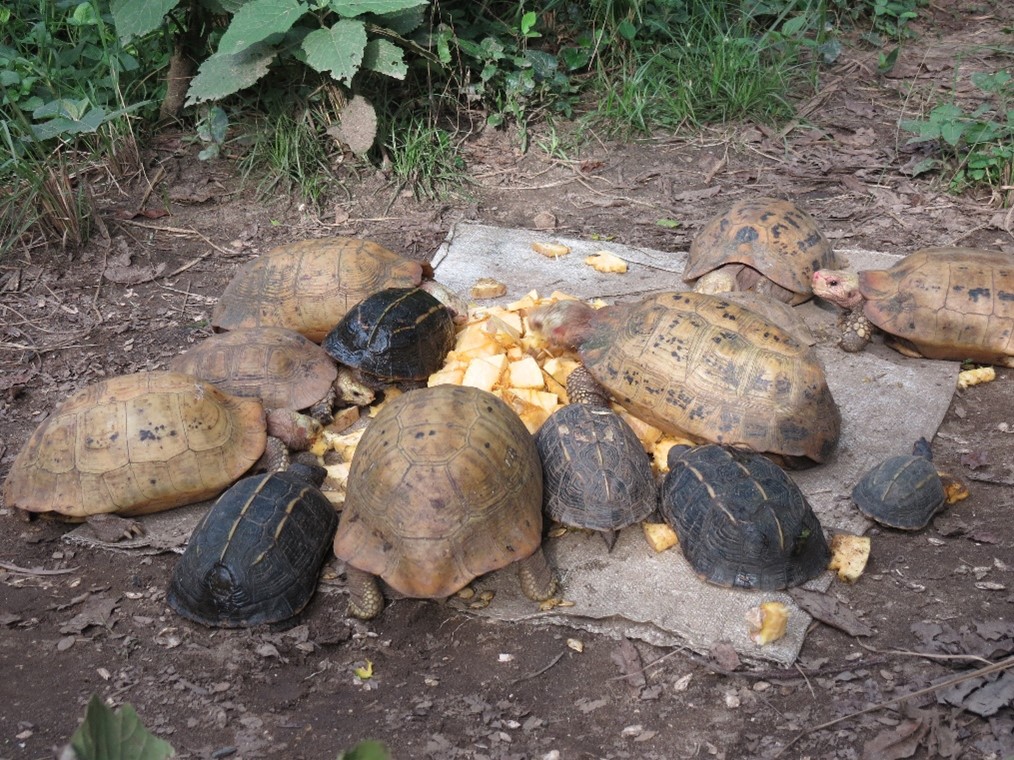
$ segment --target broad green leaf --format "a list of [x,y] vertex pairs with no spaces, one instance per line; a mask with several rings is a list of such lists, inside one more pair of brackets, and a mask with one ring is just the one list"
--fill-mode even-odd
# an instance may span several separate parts
[[167,13],[172,10],[179,4],[179,0],[111,0],[110,7],[117,33],[122,43],[134,37],[140,37],[158,28],[162,23]]
[[365,48],[362,61],[363,68],[378,72],[399,80],[404,80],[408,69],[402,49],[386,40],[376,39],[368,42]]
[[788,36],[794,36],[801,32],[807,24],[807,17],[804,15],[799,15],[787,20],[782,26],[782,33]]
[[941,138],[949,145],[956,146],[960,140],[965,129],[965,125],[957,121],[941,124]]
[[234,55],[223,55],[217,52],[202,63],[188,90],[186,105],[191,105],[210,100],[217,100],[239,91],[251,85],[267,73],[269,66],[276,54],[275,49],[262,42]]
[[339,754],[338,760],[389,760],[389,755],[384,744],[380,742],[371,740],[367,740],[362,742]]
[[93,695],[87,707],[84,721],[71,738],[70,744],[80,760],[161,760],[175,756],[175,751],[168,743],[154,736],[146,730],[131,705],[125,704],[115,712],[106,706],[97,695]]
[[331,0],[328,4],[331,9],[341,17],[350,18],[369,13],[379,15],[390,13],[428,4],[429,0]]
[[330,72],[334,78],[348,85],[362,63],[367,37],[363,22],[347,19],[342,19],[329,29],[316,30],[307,35],[302,45],[307,57],[307,63],[318,72]]
[[265,40],[272,35],[285,33],[290,29],[296,20],[308,11],[308,6],[298,0],[253,0],[238,11],[231,21],[219,44],[218,54],[230,55],[243,51],[252,45]]
[[404,36],[422,26],[425,19],[425,8],[422,4],[418,6],[384,14],[377,17],[376,22],[379,26],[389,29],[397,34]]

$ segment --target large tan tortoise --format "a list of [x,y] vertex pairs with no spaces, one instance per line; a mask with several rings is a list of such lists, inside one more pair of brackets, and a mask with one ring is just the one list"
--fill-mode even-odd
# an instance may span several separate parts
[[724,213],[711,220],[692,241],[683,279],[693,284],[694,291],[711,294],[745,291],[752,292],[794,305],[812,298],[811,275],[818,269],[837,268],[841,265],[830,244],[811,215],[792,201],[758,196],[737,202]]
[[464,386],[442,385],[409,391],[387,402],[364,432],[351,463],[344,508],[334,542],[335,556],[345,561],[350,595],[349,614],[366,620],[380,613],[385,602],[377,577],[399,593],[412,598],[443,598],[455,593],[479,576],[516,562],[523,592],[535,601],[551,598],[557,584],[542,552],[542,472],[532,435],[506,403],[486,391]]
[[[330,423],[335,400],[344,393],[335,362],[321,347],[295,331],[276,327],[255,327],[214,334],[172,359],[168,365],[170,370],[195,376],[233,395],[259,398],[265,407],[268,418],[268,429],[273,432],[283,425],[295,430],[305,428],[305,438],[317,432],[311,420],[294,413],[305,409],[312,418],[323,424]],[[300,444],[293,448],[306,448]]]
[[755,312],[716,296],[692,292],[662,292],[636,302],[614,304],[597,310],[580,301],[562,301],[535,309],[529,316],[530,326],[543,335],[552,349],[575,350],[591,374],[624,408],[663,431],[698,441],[745,446],[766,454],[785,466],[804,467],[827,461],[835,449],[840,435],[841,415],[827,385],[824,370],[814,351]]
[[968,248],[923,248],[903,258],[888,269],[853,272],[838,270],[819,270],[813,274],[814,293],[848,310],[844,316],[841,343],[843,349],[850,352],[862,351],[877,328],[885,333],[885,342],[905,355],[956,361],[968,360],[1014,367],[1014,257],[1006,253]]
[[153,371],[113,377],[83,388],[66,399],[31,435],[14,462],[3,489],[6,506],[29,513],[43,513],[76,522],[102,514],[136,516],[213,498],[248,470],[265,452],[267,437],[262,403],[256,399],[233,396],[190,375]]
[[352,238],[333,237],[300,241],[279,246],[240,267],[226,288],[212,312],[212,326],[226,330],[248,327],[273,326],[292,329],[319,343],[355,304],[374,293],[387,287],[410,287],[418,285],[432,272],[428,265],[407,259],[374,242]]

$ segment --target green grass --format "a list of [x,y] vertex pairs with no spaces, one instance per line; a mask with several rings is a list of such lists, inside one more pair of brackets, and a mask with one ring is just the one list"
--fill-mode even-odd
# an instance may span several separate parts
[[752,32],[741,19],[726,18],[726,11],[715,2],[698,8],[698,15],[686,23],[672,25],[666,39],[632,40],[617,71],[616,56],[600,59],[593,87],[598,96],[592,119],[611,134],[647,133],[655,129],[673,130],[688,124],[696,126],[736,119],[754,119],[770,123],[793,115],[789,94],[806,79],[808,69],[798,63],[803,46],[782,34],[771,37]]
[[297,118],[287,114],[275,114],[255,122],[248,136],[249,148],[240,159],[239,165],[246,182],[256,176],[258,197],[264,199],[295,193],[306,203],[317,208],[341,186],[334,169],[341,160],[341,149],[326,132],[318,120],[319,113],[307,107]]
[[466,167],[451,133],[420,118],[412,117],[404,121],[393,123],[385,143],[390,155],[392,173],[401,185],[410,187],[417,198],[435,200],[465,196],[467,182]]

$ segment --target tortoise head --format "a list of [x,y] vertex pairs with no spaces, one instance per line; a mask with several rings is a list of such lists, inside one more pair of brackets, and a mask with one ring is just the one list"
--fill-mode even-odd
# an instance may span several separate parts
[[577,349],[587,335],[591,319],[595,312],[592,307],[580,301],[572,300],[566,300],[538,307],[529,313],[528,318],[529,326],[543,337],[551,347],[561,349]]
[[814,271],[811,279],[813,291],[815,295],[847,309],[852,309],[862,304],[863,298],[859,285],[859,279],[857,273],[840,270],[822,270]]

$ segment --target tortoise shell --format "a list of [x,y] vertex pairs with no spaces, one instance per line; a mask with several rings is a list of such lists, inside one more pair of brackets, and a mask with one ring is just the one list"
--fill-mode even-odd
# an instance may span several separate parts
[[863,311],[870,322],[926,358],[935,359],[968,360],[1014,366],[1014,258],[1010,254],[966,248],[929,248],[914,252],[886,270],[870,270],[859,272],[860,291],[865,300]]
[[802,467],[826,461],[836,447],[840,433],[841,415],[828,387],[822,366],[813,350],[752,311],[716,296],[689,292],[659,293],[641,301],[618,304],[596,310],[578,301],[563,301],[531,312],[529,324],[544,335],[552,346],[576,349],[586,367],[616,401],[638,417],[668,433],[699,441],[742,445],[767,454],[792,467]]
[[663,481],[660,503],[661,513],[677,534],[683,554],[695,572],[706,581],[721,586],[772,591],[792,587],[814,578],[827,568],[831,554],[818,519],[803,494],[787,474],[767,458],[749,450],[710,444],[696,447],[677,446],[670,450],[668,461],[670,470]]
[[904,530],[919,530],[928,525],[932,518],[945,504],[946,494],[943,482],[934,465],[926,457],[914,455],[898,455],[887,459],[872,468],[862,476],[853,489],[852,494],[853,501],[864,515],[883,525]]
[[655,510],[657,490],[649,459],[640,441],[628,423],[604,403],[573,403],[582,394],[574,392],[575,377],[583,368],[577,368],[568,379],[568,394],[573,402],[556,410],[541,426],[534,437],[542,464],[544,489],[543,508],[546,516],[565,525],[605,532],[616,531],[645,519]]
[[295,331],[274,327],[240,328],[226,333],[214,334],[169,362],[169,370],[193,375],[233,395],[260,398],[267,409],[305,409],[322,400],[332,388],[337,374],[336,364],[321,347]]
[[244,327],[277,326],[294,330],[318,343],[350,308],[367,296],[385,287],[417,285],[426,271],[421,263],[409,260],[373,242],[349,238],[325,238],[295,242],[277,247],[266,254],[243,265],[228,284],[213,311],[212,325],[225,331]]
[[3,491],[6,505],[25,511],[55,513],[71,520],[99,514],[141,515],[212,498],[243,474],[263,453],[267,441],[264,414],[260,400],[232,396],[189,375],[166,372],[143,372],[110,378],[80,390],[61,404],[31,435],[12,466]]
[[441,367],[449,350],[454,346],[455,328],[450,310],[433,296],[418,287],[405,288],[387,288],[371,295],[355,305],[327,335],[322,344],[323,349],[338,362],[384,380],[423,380]]
[[818,269],[837,268],[838,262],[830,243],[807,212],[791,201],[763,197],[747,199],[736,203],[727,211],[709,222],[692,241],[683,279],[691,283],[721,268],[731,282],[711,290],[702,282],[705,292],[715,293],[719,290],[755,290],[794,305],[812,298],[811,275]]
[[476,577],[528,557],[541,548],[542,470],[531,434],[507,404],[489,393],[472,387],[441,385],[407,392],[386,403],[362,435],[351,464],[344,507],[334,543],[335,554],[353,567],[379,577],[402,595],[418,598],[441,598],[455,593]]
[[184,617],[212,627],[244,627],[283,621],[300,613],[314,593],[320,568],[327,555],[339,518],[328,500],[318,489],[324,475],[323,468],[296,463],[287,471],[244,477],[221,496],[192,533],[187,548],[173,569],[166,599],[171,608]]

